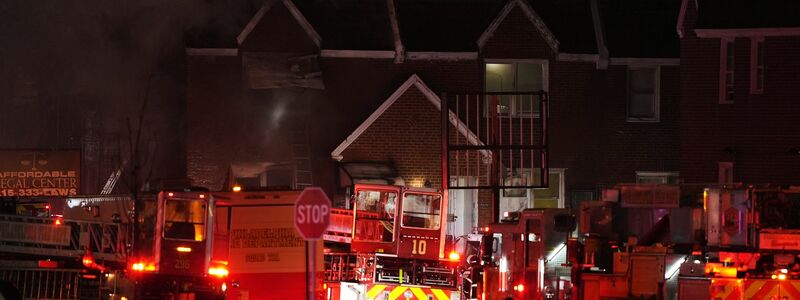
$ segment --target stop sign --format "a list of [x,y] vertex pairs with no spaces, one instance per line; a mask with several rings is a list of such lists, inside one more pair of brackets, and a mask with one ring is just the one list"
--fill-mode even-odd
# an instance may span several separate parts
[[331,202],[323,190],[318,187],[306,187],[298,198],[295,204],[294,215],[294,223],[297,230],[305,240],[313,240],[320,239],[329,226],[330,222]]

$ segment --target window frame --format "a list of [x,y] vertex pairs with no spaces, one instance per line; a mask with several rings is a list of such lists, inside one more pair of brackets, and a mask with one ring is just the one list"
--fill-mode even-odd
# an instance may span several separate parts
[[[486,79],[487,75],[486,68],[487,64],[513,64],[515,77],[517,76],[518,64],[538,64],[542,65],[542,91],[549,92],[549,59],[484,59],[482,71],[483,71],[483,90],[486,91]],[[539,118],[541,115],[540,111],[532,111],[528,113],[519,113],[516,107],[516,102],[511,101],[508,114],[498,114],[498,117],[509,118],[517,117],[518,118]],[[489,109],[486,109],[485,115],[489,118]],[[488,103],[487,101],[485,108],[489,107]],[[518,92],[515,87],[513,92]]]
[[[729,85],[731,94],[735,95],[735,69],[736,65],[735,54],[735,43],[733,38],[720,38],[719,75],[719,104],[733,104],[736,99],[729,99],[728,97]],[[732,60],[730,69],[728,65],[728,57],[731,56]],[[730,85],[727,79],[727,74],[731,74]],[[729,54],[728,48],[729,44],[732,51]]]
[[635,171],[636,175],[635,182],[640,184],[639,179],[642,177],[654,178],[658,178],[663,179],[662,182],[658,182],[661,184],[670,184],[669,181],[670,177],[679,178],[680,173],[675,171],[669,172],[671,171]]
[[[660,122],[660,101],[661,75],[660,77],[661,70],[661,66],[657,65],[643,65],[641,66],[629,66],[626,70],[626,121],[633,123],[641,122],[648,123],[656,123]],[[631,77],[630,75],[632,70],[643,70],[645,69],[653,69],[654,71],[653,103],[654,109],[654,115],[652,118],[632,117],[630,114],[630,106],[632,98],[631,83]]]
[[727,161],[719,161],[718,164],[718,179],[720,184],[733,184],[733,171],[734,166],[733,162]]
[[[396,210],[396,212],[400,218],[399,222],[401,228],[404,228],[418,230],[437,231],[441,229],[443,225],[442,222],[442,215],[448,213],[443,211],[443,206],[444,200],[443,195],[438,195],[433,193],[429,193],[416,191],[406,191],[401,193],[400,201],[403,203],[399,207],[401,208],[401,212]],[[439,212],[438,217],[439,222],[435,228],[429,228],[413,226],[406,225],[404,221],[406,210],[406,194],[413,194],[429,196],[439,197],[439,203],[438,208]]]
[[[559,176],[559,184],[558,188],[559,196],[557,200],[557,208],[565,208],[566,195],[565,192],[565,174],[566,168],[548,168],[548,175],[554,175],[554,174]],[[529,188],[525,190],[525,196],[505,196],[505,191],[501,191],[501,198],[506,199],[526,199],[526,208],[533,208],[535,199],[533,189]],[[521,168],[517,170],[524,174],[530,174],[530,168]]]
[[[200,242],[204,242],[209,239],[208,234],[209,210],[210,210],[208,202],[201,199],[177,198],[165,198],[164,205],[164,213],[163,221],[161,225],[164,228],[161,233],[161,238],[165,240],[181,241]],[[183,222],[167,221],[167,217],[166,213],[169,203],[173,201],[194,202],[202,202],[204,207],[203,212],[203,223]],[[203,231],[203,240],[175,238],[167,236],[167,226],[166,226],[168,222],[170,223],[188,223],[193,225],[191,226],[203,225],[200,227]]]
[[[764,90],[765,80],[765,54],[764,56],[765,45],[763,36],[757,36],[755,37],[751,37],[750,54],[750,94],[762,94]],[[758,77],[760,71],[762,76]]]

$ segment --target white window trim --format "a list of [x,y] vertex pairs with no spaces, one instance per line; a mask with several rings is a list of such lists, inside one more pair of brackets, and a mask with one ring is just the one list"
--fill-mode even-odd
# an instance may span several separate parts
[[[660,90],[661,84],[660,80],[661,66],[653,65],[648,66],[629,66],[626,72],[627,77],[626,110],[626,121],[633,123],[637,122],[650,123],[656,123],[660,122]],[[654,89],[654,118],[649,119],[643,118],[637,118],[629,116],[630,100],[630,79],[629,72],[630,70],[645,69],[650,69],[655,68]]]
[[[483,66],[483,85],[485,90],[486,82],[486,64],[500,64],[523,63],[533,63],[542,65],[542,83],[543,91],[549,92],[549,60],[545,59],[484,59]],[[520,118],[540,118],[540,112],[535,112],[527,114],[517,114],[512,102],[512,108],[510,108],[511,112],[507,115],[500,115],[500,117],[507,118],[515,117]]]
[[674,172],[654,171],[637,171],[635,172],[636,176],[636,180],[638,183],[638,178],[641,177],[660,177],[664,178],[665,183],[669,183],[668,182],[669,177],[679,177],[679,172]]
[[[762,94],[764,89],[765,82],[762,82],[762,85],[759,89],[758,84],[758,67],[759,69],[758,60],[758,44],[761,43],[762,47],[762,53],[764,50],[764,36],[755,36],[751,37],[750,58],[750,94]],[[763,60],[761,67],[763,72],[765,72],[765,64]],[[760,53],[763,58],[764,54]]]
[[[734,165],[733,162],[718,162],[718,179],[720,184],[729,184],[733,183],[733,169]],[[723,178],[725,174],[729,174],[730,178]],[[728,172],[725,171],[727,170]]]
[[[725,37],[720,39],[719,74],[719,104],[733,104],[734,102],[727,99],[727,75],[727,58],[728,54],[727,47],[728,43],[734,43],[734,38]],[[732,79],[734,83],[734,90],[735,88],[735,70],[736,62],[734,57],[734,70],[731,70],[733,73]],[[735,47],[735,44],[732,46]]]

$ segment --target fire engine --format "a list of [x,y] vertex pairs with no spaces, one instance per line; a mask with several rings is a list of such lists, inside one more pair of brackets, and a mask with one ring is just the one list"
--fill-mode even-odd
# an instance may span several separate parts
[[697,251],[681,266],[679,286],[679,299],[800,299],[800,217],[800,187],[728,187],[706,188],[703,193],[703,207],[705,212],[706,234],[707,243],[704,251]]
[[323,238],[326,242],[325,257],[325,285],[328,299],[421,299],[458,299],[458,270],[460,254],[448,250],[452,247],[445,243],[447,201],[438,190],[384,185],[355,184],[349,208],[333,208],[331,225]]
[[477,292],[470,297],[486,300],[499,299],[568,299],[571,292],[569,268],[565,267],[566,241],[575,225],[574,219],[565,209],[527,209],[520,212],[510,212],[499,224],[492,224],[483,229],[485,233],[483,241],[482,262],[479,266],[472,262],[473,282],[479,282]]
[[139,214],[140,236],[134,238],[131,214],[134,202],[130,197],[105,195],[69,197],[58,205],[64,206],[62,215],[33,216],[13,214],[0,214],[0,255],[3,259],[0,268],[0,280],[9,281],[17,287],[24,298],[73,299],[163,299],[186,297],[198,299],[223,298],[226,287],[223,280],[227,273],[225,262],[210,260],[213,247],[215,201],[209,193],[200,191],[163,191],[155,195],[141,196],[145,206]]

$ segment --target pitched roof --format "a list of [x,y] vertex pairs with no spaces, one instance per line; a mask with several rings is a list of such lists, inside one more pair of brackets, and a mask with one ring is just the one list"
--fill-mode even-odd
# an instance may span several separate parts
[[[441,110],[441,99],[414,73],[391,95],[358,127],[343,141],[331,152],[331,157],[337,160],[341,160],[343,152],[362,134],[411,87],[415,87],[435,106],[437,110]],[[474,145],[481,145],[482,143],[476,135],[463,123],[457,117],[454,112],[449,111],[449,121],[460,133],[466,137],[468,141]]]
[[559,42],[540,16],[533,9],[525,0],[509,0],[499,13],[493,20],[481,35],[477,41],[479,48],[483,46],[489,38],[491,38],[496,30],[512,10],[520,8],[527,18],[540,33],[551,48],[552,50],[557,52],[559,48]]
[[697,0],[698,6],[698,17],[695,26],[698,29],[731,29],[754,28],[771,28],[800,27],[800,1],[793,0]]
[[504,6],[505,0],[396,0],[398,19],[402,39],[407,51],[452,51],[459,52],[478,51],[476,42],[483,32]]
[[240,34],[236,38],[239,45],[240,45],[247,39],[249,35],[261,21],[265,13],[277,5],[282,5],[287,9],[297,22],[303,29],[314,44],[318,47],[321,45],[321,38],[313,26],[308,21],[305,16],[296,6],[292,0],[266,0],[264,3],[256,13],[254,17],[249,21]]
[[675,27],[680,8],[680,1],[668,0],[599,0],[600,12],[605,31],[605,40],[611,57],[621,57],[678,58],[680,49],[679,40]]

